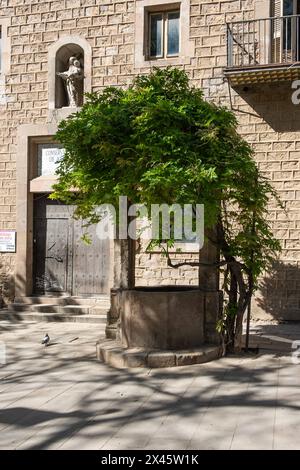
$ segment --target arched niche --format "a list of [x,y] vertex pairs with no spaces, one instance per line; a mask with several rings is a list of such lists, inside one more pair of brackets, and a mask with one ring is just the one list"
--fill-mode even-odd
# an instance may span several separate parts
[[[66,82],[57,74],[65,72],[69,69],[69,65],[70,58],[76,58],[84,74],[84,51],[79,45],[75,44],[68,44],[63,46],[58,50],[56,55],[55,82],[55,108],[58,109],[71,106],[70,104],[66,87]],[[83,102],[84,84],[84,79],[82,80],[78,80],[78,106],[82,106]]]
[[50,45],[48,56],[49,69],[48,70],[49,103],[49,110],[55,110],[69,107],[69,102],[65,84],[63,79],[56,74],[58,73],[68,71],[70,57],[76,57],[80,62],[80,64],[83,69],[84,77],[82,83],[82,95],[91,92],[91,46],[84,38],[73,36],[68,36],[62,38],[51,46]]

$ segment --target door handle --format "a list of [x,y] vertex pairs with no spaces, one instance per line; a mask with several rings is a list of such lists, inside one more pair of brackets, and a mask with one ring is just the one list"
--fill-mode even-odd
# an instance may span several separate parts
[[47,256],[49,257],[45,257],[45,259],[53,259],[60,263],[63,263],[63,258],[62,258],[58,256]]

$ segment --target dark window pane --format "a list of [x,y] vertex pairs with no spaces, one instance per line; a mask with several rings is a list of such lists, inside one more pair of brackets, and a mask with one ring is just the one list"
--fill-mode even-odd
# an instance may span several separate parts
[[170,55],[178,55],[179,51],[179,12],[168,13],[168,22],[167,43],[167,54]]
[[294,0],[284,0],[283,5],[283,15],[286,16],[293,15],[293,10]]
[[162,56],[162,14],[158,14],[156,15],[150,15],[150,56],[153,57],[157,57]]

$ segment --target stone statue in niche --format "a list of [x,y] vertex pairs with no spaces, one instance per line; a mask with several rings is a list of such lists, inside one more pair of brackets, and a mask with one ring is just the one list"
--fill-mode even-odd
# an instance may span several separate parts
[[80,61],[77,57],[73,56],[69,58],[69,69],[64,72],[59,72],[56,74],[64,80],[68,97],[68,107],[78,107],[82,105],[83,99],[83,82],[84,76]]

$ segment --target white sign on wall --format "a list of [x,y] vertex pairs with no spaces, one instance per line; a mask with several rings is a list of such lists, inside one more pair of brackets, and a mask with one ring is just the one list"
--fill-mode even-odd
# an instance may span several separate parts
[[38,144],[38,176],[54,176],[58,167],[59,163],[63,157],[65,150],[57,144]]
[[15,253],[16,251],[16,232],[12,230],[0,230],[0,252],[7,253]]

